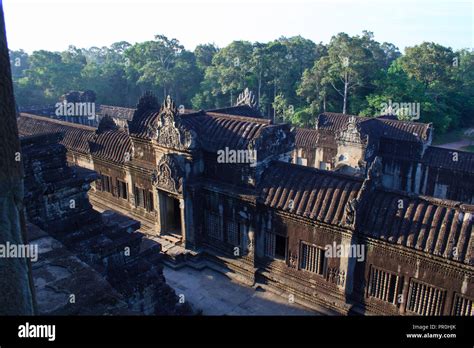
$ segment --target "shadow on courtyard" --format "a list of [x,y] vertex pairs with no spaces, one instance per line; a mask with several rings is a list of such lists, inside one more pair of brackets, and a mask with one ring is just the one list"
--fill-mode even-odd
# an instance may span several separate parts
[[189,301],[195,310],[202,310],[202,315],[321,315],[324,314],[304,307],[296,303],[289,303],[288,297],[284,297],[262,289],[257,289],[240,284],[230,278],[226,275],[210,269],[206,268],[200,271],[189,267],[184,267],[178,270],[165,266],[164,273],[167,282],[176,292],[178,296],[184,295],[185,301]]

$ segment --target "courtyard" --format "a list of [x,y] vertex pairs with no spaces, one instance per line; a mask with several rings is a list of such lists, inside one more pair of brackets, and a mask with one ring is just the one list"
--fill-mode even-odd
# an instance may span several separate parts
[[186,301],[190,302],[195,310],[202,310],[202,315],[296,315],[300,316],[321,315],[325,315],[326,311],[321,307],[321,311],[316,311],[305,307],[295,302],[290,303],[288,296],[284,296],[276,294],[267,290],[257,289],[243,285],[222,274],[208,268],[201,271],[196,270],[190,267],[184,267],[178,270],[173,269],[164,265],[164,275],[168,284],[175,289],[177,295]]

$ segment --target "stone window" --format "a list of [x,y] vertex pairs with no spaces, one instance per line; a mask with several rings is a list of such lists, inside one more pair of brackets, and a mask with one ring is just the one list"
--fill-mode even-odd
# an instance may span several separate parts
[[453,304],[452,311],[452,315],[457,316],[474,316],[474,314],[473,301],[459,294],[455,294]]
[[445,299],[445,291],[428,285],[413,279],[410,282],[409,292],[408,297],[407,310],[411,312],[415,313],[419,315],[426,315],[430,316],[437,315],[441,315]]
[[154,210],[154,205],[153,192],[151,191],[147,191],[147,193],[145,197],[145,201],[146,209],[148,212],[153,212]]
[[271,233],[267,232],[266,232],[264,238],[265,236],[265,256],[271,257],[272,258],[274,257],[275,241],[275,235]]
[[95,186],[96,190],[101,191],[103,191],[102,176],[103,175],[99,174],[99,178],[95,181]]
[[325,255],[325,250],[322,248],[308,244],[304,242],[301,242],[300,257],[300,269],[322,275],[324,274],[324,269],[326,264]]
[[234,221],[230,220],[229,219],[226,223],[227,241],[229,243],[232,245],[236,246],[240,246],[241,242],[241,239],[240,224]]
[[205,226],[206,232],[208,236],[219,240],[223,240],[222,230],[220,229],[219,222],[219,215],[212,212],[207,211],[205,214]]
[[112,185],[112,180],[110,176],[101,174],[101,183],[102,191],[112,193],[113,188]]
[[134,187],[135,205],[136,207],[140,207],[145,208],[145,190],[136,186]]
[[398,275],[382,270],[372,266],[370,270],[368,292],[368,296],[387,302],[398,305],[397,295],[401,292],[401,288],[403,283],[403,277],[399,277]]
[[153,212],[154,210],[154,203],[153,192],[146,189],[135,186],[134,185],[135,206],[138,207],[146,209],[147,212]]
[[128,187],[127,183],[121,180],[117,179],[118,195],[119,197],[124,199],[128,199]]
[[265,232],[265,256],[275,259],[286,260],[286,256],[287,242],[285,237],[269,232]]

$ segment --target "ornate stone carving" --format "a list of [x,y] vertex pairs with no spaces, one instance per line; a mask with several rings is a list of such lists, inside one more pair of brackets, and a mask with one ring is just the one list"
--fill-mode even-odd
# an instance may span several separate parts
[[159,115],[154,124],[150,126],[148,131],[150,138],[156,139],[157,142],[164,147],[182,150],[193,148],[195,143],[195,137],[192,131],[185,128],[181,123],[181,117],[172,99],[168,95],[160,110]]
[[345,129],[340,132],[336,135],[336,140],[340,142],[346,143],[367,144],[367,136],[363,136],[361,133],[360,128],[358,124],[355,115],[348,118],[348,123]]
[[152,176],[152,181],[153,185],[159,188],[173,193],[182,194],[183,178],[183,171],[177,159],[176,155],[163,155],[158,164],[157,169],[153,171]]
[[346,204],[345,211],[345,225],[350,226],[354,226],[356,221],[356,210],[358,206],[359,201],[355,197]]
[[380,156],[376,156],[370,167],[368,171],[367,178],[371,180],[375,180],[377,184],[378,183],[381,183],[381,179],[383,174],[383,168]]
[[252,91],[251,92],[248,88],[244,88],[246,89],[238,96],[235,106],[247,105],[253,108],[257,108],[258,104],[256,100],[255,96]]
[[344,287],[345,283],[345,272],[340,270],[339,268],[328,268],[327,279],[328,281],[341,287]]
[[371,164],[369,168],[367,173],[367,177],[364,181],[360,191],[357,198],[360,201],[363,196],[372,191],[376,188],[380,187],[382,184],[382,180],[383,170],[381,161],[380,157],[377,156]]
[[363,205],[364,206],[367,202],[369,196],[374,190],[382,185],[382,174],[383,176],[381,159],[377,156],[372,163],[367,173],[367,177],[364,181],[358,193],[357,197],[352,199],[346,204],[344,222],[345,226],[355,228],[356,226],[358,211],[364,209]]
[[298,255],[297,257],[296,253],[290,252],[289,259],[289,266],[294,269],[298,268],[297,267],[298,261]]

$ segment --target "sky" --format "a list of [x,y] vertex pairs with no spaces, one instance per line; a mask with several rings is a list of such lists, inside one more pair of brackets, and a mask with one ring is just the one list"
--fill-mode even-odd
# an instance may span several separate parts
[[402,52],[405,47],[431,41],[456,49],[474,47],[474,0],[296,0],[194,0],[3,0],[9,49],[23,49],[29,53],[35,50],[63,51],[70,45],[83,48],[108,46],[114,42],[125,41],[132,43],[153,40],[155,34],[163,34],[170,38],[176,38],[190,51],[199,43],[213,43],[222,48],[234,40],[267,42],[283,36],[287,37],[300,35],[315,42],[328,43],[332,36],[340,32],[356,35],[367,29],[373,32],[377,41],[394,43]]

